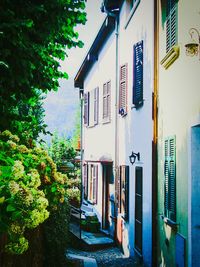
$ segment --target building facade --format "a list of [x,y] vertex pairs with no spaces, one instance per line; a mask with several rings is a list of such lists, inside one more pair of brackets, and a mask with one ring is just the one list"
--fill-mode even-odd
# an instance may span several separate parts
[[89,206],[97,213],[102,229],[112,236],[126,255],[137,255],[142,258],[147,267],[152,265],[152,168],[153,117],[154,66],[154,1],[128,1],[103,1],[102,9],[107,15],[75,78],[75,86],[81,89],[83,100],[82,156],[84,204]]
[[158,1],[158,41],[159,45],[158,54],[158,149],[158,236],[158,266],[191,266],[195,267],[200,266],[200,261],[198,255],[200,248],[200,232],[199,228],[200,208],[199,204],[200,182],[200,169],[199,165],[200,153],[200,92],[199,88],[200,78],[199,79],[200,67],[199,55],[195,50],[199,42],[200,18],[200,4],[198,0],[190,1],[172,1]]

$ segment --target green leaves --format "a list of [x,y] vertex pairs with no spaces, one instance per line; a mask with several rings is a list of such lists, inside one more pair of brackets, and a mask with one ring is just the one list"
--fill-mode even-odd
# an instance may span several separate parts
[[16,210],[16,208],[11,204],[9,204],[6,209],[7,212],[12,212]]
[[[42,109],[40,98],[41,94],[52,90],[57,91],[59,84],[58,82],[60,78],[68,78],[67,74],[61,71],[60,66],[60,60],[64,60],[66,56],[66,48],[76,47],[82,47],[83,43],[78,40],[78,33],[75,31],[76,25],[85,23],[86,19],[86,14],[84,11],[85,6],[84,1],[78,1],[66,0],[58,1],[50,0],[41,2],[35,1],[19,1],[15,2],[5,1],[0,2],[0,66],[1,71],[0,90],[0,130],[9,129],[18,133],[23,140],[26,137],[37,139],[40,132],[45,132],[43,118],[44,113]],[[32,99],[30,103],[28,99]]]

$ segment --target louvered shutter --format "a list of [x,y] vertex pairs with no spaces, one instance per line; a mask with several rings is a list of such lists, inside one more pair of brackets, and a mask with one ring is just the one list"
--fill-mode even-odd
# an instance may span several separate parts
[[88,92],[84,94],[84,125],[88,126],[89,124],[89,92]]
[[143,103],[143,41],[139,41],[141,42],[136,43],[133,48],[133,104],[134,104],[136,108],[142,105]]
[[167,3],[167,11],[166,28],[166,52],[168,52],[172,46],[174,46],[177,42],[177,5],[175,0],[168,0]]
[[110,121],[111,115],[111,83],[110,81],[104,84],[103,85],[103,121],[107,122]]
[[129,65],[125,64],[120,67],[120,80],[119,87],[120,85],[119,92],[119,112],[121,115],[125,115],[127,112],[127,66]]
[[95,88],[94,93],[94,125],[97,125],[98,123],[99,106],[99,88],[97,88],[99,87]]
[[176,157],[175,142],[175,138],[173,137],[165,140],[165,161],[164,165],[165,185],[165,204],[164,202],[165,210],[165,216],[172,220],[172,221],[176,221]]
[[83,180],[83,184],[84,188],[83,187],[84,193],[84,199],[87,199],[88,195],[88,165],[87,164],[85,165],[84,166]]
[[107,117],[108,112],[107,99],[107,83],[103,84],[103,119],[106,119]]
[[111,84],[110,80],[107,84],[107,113],[108,111],[107,115],[109,122],[111,118]]

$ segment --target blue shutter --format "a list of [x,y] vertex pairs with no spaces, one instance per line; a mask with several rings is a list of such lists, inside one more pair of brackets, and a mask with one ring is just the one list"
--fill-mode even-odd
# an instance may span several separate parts
[[142,105],[143,103],[143,41],[139,41],[141,42],[136,43],[133,48],[133,104],[134,104],[136,108]]

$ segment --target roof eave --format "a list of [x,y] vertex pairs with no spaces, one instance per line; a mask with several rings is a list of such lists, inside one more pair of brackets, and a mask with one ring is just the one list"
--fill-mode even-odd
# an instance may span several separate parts
[[110,35],[114,30],[115,28],[115,18],[110,16],[107,16],[104,21],[98,33],[85,58],[74,79],[74,86],[83,89],[84,85],[84,81],[95,62],[98,60],[98,56],[100,51]]

